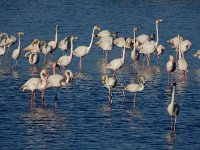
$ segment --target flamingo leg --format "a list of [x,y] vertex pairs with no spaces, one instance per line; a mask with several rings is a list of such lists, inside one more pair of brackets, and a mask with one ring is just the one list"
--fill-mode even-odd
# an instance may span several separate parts
[[134,110],[136,106],[136,92],[134,95],[134,101],[133,99],[134,106]]
[[31,96],[30,103],[30,109],[32,112],[32,107],[33,103],[32,105],[33,99],[33,92],[31,92]]
[[15,69],[17,68],[18,60],[16,60]]
[[80,57],[79,68],[80,71],[82,68],[82,57]]
[[34,107],[34,111],[36,108],[36,92],[35,90],[33,95]]
[[7,47],[6,55],[6,59],[5,62],[7,66],[8,64],[8,57],[9,51],[9,47]]
[[32,65],[32,70],[31,68],[32,72],[32,78],[34,76],[33,73],[33,63]]
[[173,117],[171,115],[171,131],[173,127]]
[[176,121],[177,117],[175,116],[174,128],[174,132],[176,128]]
[[108,51],[105,51],[105,55],[106,65],[108,62]]
[[2,56],[0,56],[0,67],[2,63]]
[[57,110],[57,98],[58,88],[56,88],[56,93],[55,98],[54,102],[55,100],[55,110]]
[[46,106],[45,105],[44,96],[44,90],[42,90],[42,107]]
[[44,67],[46,64],[46,53],[44,56]]

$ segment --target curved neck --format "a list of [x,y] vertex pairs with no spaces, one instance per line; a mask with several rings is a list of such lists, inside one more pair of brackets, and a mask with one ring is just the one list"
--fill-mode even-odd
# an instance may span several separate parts
[[94,33],[95,29],[93,29],[91,40],[90,45],[89,43],[88,51],[91,49],[94,37]]
[[65,82],[65,84],[68,84],[70,79],[67,71],[65,74],[65,79],[66,77]]
[[125,57],[125,44],[124,42],[124,46],[123,53],[122,60],[124,63]]
[[158,23],[156,23],[156,35],[157,33],[156,45],[158,45],[159,37],[158,27]]
[[56,26],[56,30],[55,39],[56,44],[57,42],[57,30],[58,30]]
[[71,48],[70,59],[72,59],[73,51],[73,39],[71,39]]
[[172,96],[171,103],[174,104],[175,91],[175,86],[173,86]]

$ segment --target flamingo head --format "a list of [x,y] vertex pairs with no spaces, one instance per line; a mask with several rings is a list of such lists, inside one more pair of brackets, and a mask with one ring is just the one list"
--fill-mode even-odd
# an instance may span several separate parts
[[111,64],[107,64],[106,69],[109,69],[112,65]]
[[105,82],[107,75],[102,75],[101,81],[102,79],[102,84],[105,84]]
[[56,25],[57,30],[59,28],[61,27],[58,25]]
[[156,24],[158,24],[164,21],[162,20],[164,19],[157,19],[156,22]]
[[96,26],[94,26],[94,30],[100,30],[100,27]]
[[169,57],[170,61],[174,62],[174,58],[171,54]]
[[18,37],[20,37],[24,35],[24,33],[22,32],[18,32]]
[[140,30],[136,27],[132,30],[135,32],[139,31]]
[[71,39],[71,41],[78,40],[80,39],[76,36],[72,36]]

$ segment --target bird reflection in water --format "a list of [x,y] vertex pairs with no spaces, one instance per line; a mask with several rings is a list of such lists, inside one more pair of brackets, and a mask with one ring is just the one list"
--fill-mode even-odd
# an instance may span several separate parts
[[174,131],[170,131],[168,134],[167,132],[166,139],[168,143],[168,149],[171,149],[169,150],[174,149],[174,146],[173,145],[176,139],[176,132]]

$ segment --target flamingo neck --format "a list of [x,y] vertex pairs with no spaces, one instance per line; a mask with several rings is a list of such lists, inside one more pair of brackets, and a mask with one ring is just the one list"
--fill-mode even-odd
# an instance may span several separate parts
[[179,58],[180,60],[182,56],[181,55],[181,47],[180,34],[179,36],[179,44],[178,48],[179,52],[178,50],[179,54]]
[[133,50],[135,53],[136,45],[136,40],[135,29],[134,32],[134,46]]
[[124,46],[123,53],[122,60],[124,63],[125,57],[125,44],[124,42]]
[[156,46],[158,46],[159,38],[158,25],[158,23],[156,23],[156,31],[157,37],[156,42]]
[[89,52],[92,46],[93,41],[94,37],[94,33],[95,29],[93,29],[91,40],[91,41],[88,48],[88,52]]
[[47,83],[47,82],[42,72],[41,71],[40,75],[42,82],[40,88],[43,89],[46,87]]
[[56,65],[53,65],[53,73],[55,76],[56,72]]
[[71,39],[71,48],[70,59],[72,59],[73,53],[73,39]]
[[171,103],[172,104],[174,104],[175,90],[175,86],[173,86],[172,96]]
[[4,44],[3,51],[7,50],[6,49],[6,41],[5,39]]
[[65,72],[65,76],[66,80],[65,78],[65,84],[68,84],[70,80],[68,73],[69,72]]
[[20,35],[19,37],[19,41],[18,46],[17,50],[18,49],[19,52],[21,44]]
[[55,37],[55,41],[57,44],[57,38],[58,34],[57,31],[58,33],[57,29],[58,30],[56,26],[56,32]]

